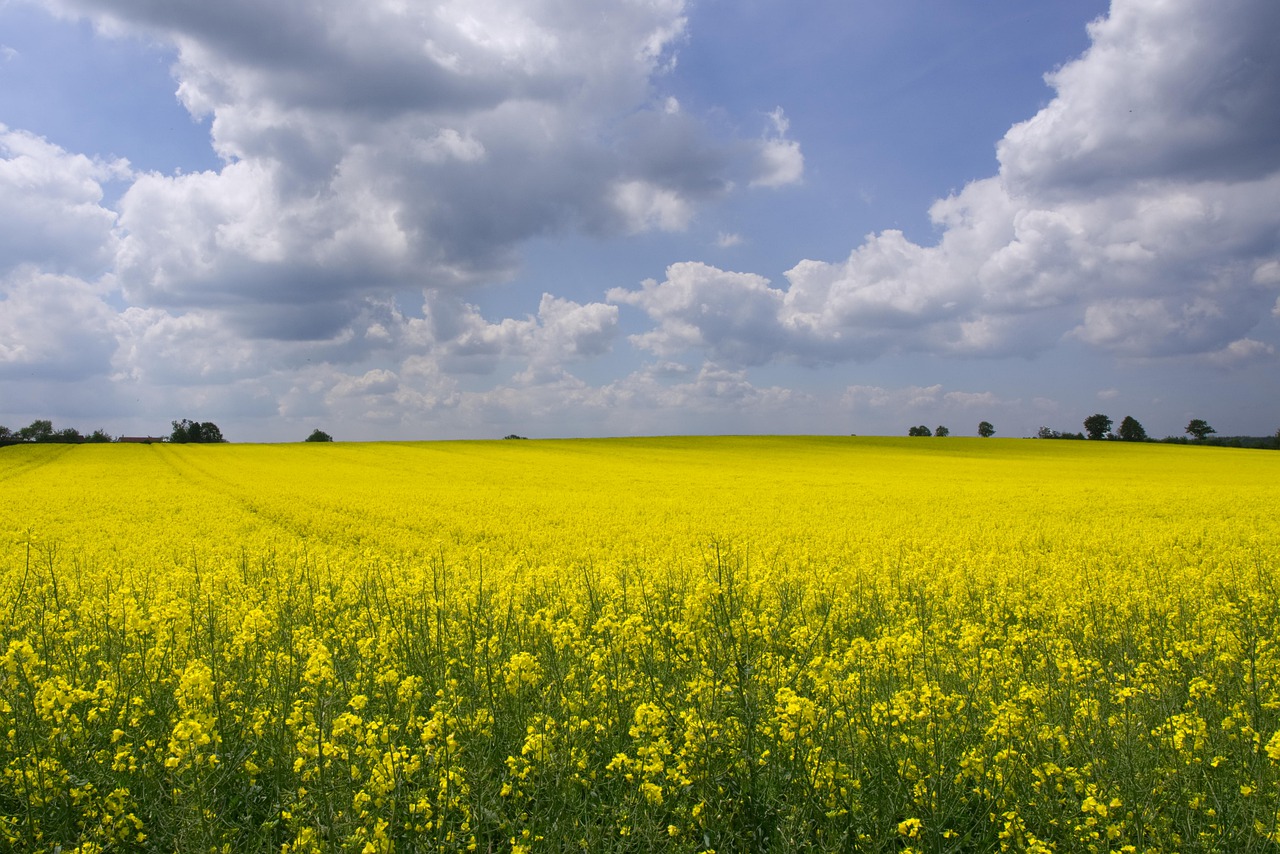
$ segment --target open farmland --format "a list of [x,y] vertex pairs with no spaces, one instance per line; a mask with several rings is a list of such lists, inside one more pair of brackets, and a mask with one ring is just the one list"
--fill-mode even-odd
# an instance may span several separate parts
[[1280,453],[1108,442],[760,437],[391,444],[18,446],[0,450],[0,840],[16,851],[301,851],[1277,851],[1280,802],[1280,518]]

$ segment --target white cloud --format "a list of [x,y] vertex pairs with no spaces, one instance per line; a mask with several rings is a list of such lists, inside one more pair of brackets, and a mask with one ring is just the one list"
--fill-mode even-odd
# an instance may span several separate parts
[[[758,169],[754,144],[714,138],[708,126],[657,91],[657,82],[672,69],[687,28],[684,0],[618,3],[603,17],[591,0],[515,4],[472,0],[417,5],[381,0],[354,6],[341,0],[286,0],[269,4],[230,0],[212,11],[186,3],[142,4],[117,0],[49,0],[62,14],[89,16],[104,32],[150,37],[176,46],[178,96],[192,115],[211,119],[212,146],[227,162],[220,170],[191,174],[141,176],[120,201],[119,279],[127,297],[140,306],[176,311],[214,310],[245,338],[318,341],[333,336],[358,314],[365,300],[416,287],[451,289],[504,280],[514,272],[523,241],[572,229],[600,233],[684,230],[702,203],[725,194],[736,176]],[[779,135],[770,186],[785,180],[789,149]]]
[[0,125],[0,217],[5,225],[0,231],[0,273],[23,264],[36,264],[48,272],[95,276],[103,273],[114,249],[116,215],[102,204],[104,182],[128,178],[128,163],[122,160],[106,162],[70,153],[37,136]]
[[774,131],[773,135],[761,140],[755,175],[750,182],[752,186],[775,188],[797,183],[802,179],[804,170],[804,157],[799,143],[786,137],[790,125],[781,108],[777,108],[770,116]]
[[[802,261],[786,273],[788,287],[776,289],[760,277],[672,266],[665,284],[610,297],[646,310],[657,327],[633,340],[660,354],[682,347],[704,347],[712,358],[751,364],[781,358],[817,361],[869,358],[903,352],[982,356],[1035,355],[1070,339],[1119,356],[1154,357],[1217,352],[1237,339],[1265,334],[1257,326],[1280,292],[1280,250],[1274,241],[1280,222],[1280,51],[1280,5],[1256,0],[1221,9],[1191,0],[1115,0],[1111,15],[1091,25],[1091,50],[1047,77],[1058,94],[1036,117],[1013,127],[999,145],[1000,172],[935,203],[929,212],[941,235],[935,245],[920,245],[894,229],[871,235],[842,262]],[[774,114],[779,137],[786,132],[785,117]]]
[[[114,378],[122,388],[168,403],[389,424],[507,424],[524,412],[549,421],[579,409],[592,424],[661,432],[666,424],[736,428],[744,412],[831,414],[808,396],[753,381],[749,368],[780,360],[817,364],[917,353],[983,357],[1039,354],[1059,346],[1131,358],[1195,356],[1178,364],[1264,372],[1280,345],[1280,207],[1280,8],[1264,0],[1243,0],[1221,8],[1187,0],[1115,0],[1111,14],[1092,25],[1092,48],[1048,77],[1056,94],[1040,113],[1011,128],[999,145],[1000,170],[932,205],[937,241],[922,244],[893,229],[870,234],[842,259],[800,261],[777,280],[693,262],[672,264],[663,279],[608,291],[608,303],[543,296],[533,314],[486,317],[468,301],[467,287],[511,278],[523,242],[573,230],[602,235],[690,229],[709,202],[746,187],[785,187],[804,181],[805,157],[781,108],[758,138],[729,140],[660,89],[686,35],[685,0],[619,3],[602,19],[591,1],[453,0],[418,6],[390,0],[138,4],[129,0],[47,0],[108,30],[174,44],[179,98],[194,115],[210,118],[212,146],[226,161],[218,170],[163,176],[67,152],[29,133],[0,130],[0,377]],[[888,423],[974,417],[1011,420],[1016,404],[989,391],[853,385],[846,401]],[[596,387],[573,375],[576,365],[612,351],[622,310],[650,323],[629,339],[660,361]],[[401,311],[391,297],[425,292],[421,318]],[[721,232],[717,247],[740,245],[741,235]],[[706,416],[700,423],[672,420],[684,411]]]
[[105,183],[130,177],[129,166],[124,160],[104,161],[70,153],[35,135],[0,125],[0,256],[0,378],[64,382],[109,375],[117,339],[126,329],[115,311],[103,298],[114,286],[109,270],[116,247],[116,214],[102,204]]
[[713,432],[743,432],[764,419],[785,419],[800,410],[807,424],[818,404],[810,397],[787,388],[754,385],[744,372],[704,362],[699,368],[660,362],[596,387],[563,370],[543,372],[528,371],[513,378],[513,382],[477,390],[460,389],[454,379],[438,371],[437,361],[414,360],[414,377],[407,368],[400,372],[398,389],[373,395],[359,393],[363,376],[328,376],[318,385],[338,389],[346,394],[329,393],[320,407],[314,405],[316,388],[299,388],[290,395],[290,414],[368,420],[369,412],[399,410],[404,425],[438,424],[446,435],[503,435],[512,432],[528,435],[650,434],[668,432],[677,419],[691,419]]
[[647,279],[637,292],[615,287],[606,295],[610,301],[639,307],[658,323],[658,329],[630,337],[633,344],[661,355],[674,355],[693,348],[704,348],[714,360],[726,360],[738,364],[760,364],[774,357],[778,344],[778,316],[782,295],[762,277],[752,274],[726,272],[705,264],[688,262],[670,266],[663,284]]
[[153,385],[192,385],[199,386],[228,383],[262,376],[280,364],[283,355],[279,348],[263,342],[246,341],[225,326],[215,314],[201,310],[173,316],[162,310],[130,307],[119,316],[124,329],[113,359],[114,380]]
[[378,396],[393,393],[399,388],[399,379],[394,372],[384,369],[373,369],[357,377],[344,377],[332,387],[329,393],[331,398]]
[[584,358],[603,354],[610,349],[617,325],[618,309],[614,306],[598,303],[583,305],[543,293],[537,314],[542,335],[536,345],[542,357],[556,360]]
[[798,142],[780,139],[763,141],[761,145],[756,177],[752,179],[751,186],[775,188],[797,183],[802,179],[804,168],[804,159]]
[[628,232],[637,233],[651,230],[678,231],[686,229],[693,214],[692,206],[677,191],[640,180],[633,180],[616,183],[611,195],[613,203],[624,219]]
[[1264,263],[1260,265],[1254,270],[1252,278],[1255,284],[1266,287],[1271,286],[1280,286],[1280,261],[1273,260]]
[[1005,405],[1005,401],[993,392],[964,392],[955,391],[945,393],[943,398],[947,403],[966,408],[978,408],[1000,406]]
[[536,366],[545,367],[599,355],[609,351],[616,334],[618,310],[616,306],[594,303],[583,305],[543,293],[537,314],[523,319],[508,318],[492,323],[484,319],[477,308],[442,293],[432,293],[427,305],[435,352],[455,369],[482,372],[490,372],[499,359],[521,359]]
[[1088,343],[1133,356],[1165,354],[1168,343],[1180,341],[1208,325],[1224,319],[1224,313],[1210,300],[1198,299],[1181,306],[1170,307],[1167,300],[1155,298],[1129,298],[1100,301],[1085,308],[1083,323],[1071,332],[1076,337]]
[[1227,368],[1271,360],[1276,354],[1276,348],[1269,344],[1249,338],[1243,338],[1232,342],[1222,349],[1207,355],[1208,362],[1217,366]]
[[484,145],[474,137],[464,136],[454,129],[446,128],[429,139],[416,141],[413,150],[426,162],[436,164],[454,160],[464,163],[476,162],[484,158],[486,151]]
[[871,385],[851,385],[846,388],[841,399],[841,407],[856,424],[866,423],[874,429],[905,433],[910,427],[921,423],[949,425],[953,435],[969,435],[977,432],[978,425],[983,419],[999,425],[1011,420],[1024,420],[1022,400],[1004,398],[992,391],[974,391],[948,390],[940,383],[927,386],[914,385],[898,387]]
[[846,389],[844,397],[846,404],[855,408],[861,406],[902,410],[936,406],[941,399],[943,386],[939,383],[928,387],[914,386],[893,389],[876,386],[860,385],[850,386]]
[[117,315],[102,299],[98,288],[74,277],[42,273],[30,267],[23,267],[0,279],[0,379],[72,380],[109,375],[120,327]]
[[740,433],[750,417],[785,412],[792,407],[809,407],[814,403],[809,396],[791,389],[775,386],[760,387],[752,382],[744,370],[727,368],[714,362],[705,362],[695,369],[667,362],[660,362],[648,366],[602,388],[600,393],[608,405],[622,410],[626,419],[640,419],[638,429],[647,432],[664,432],[660,425],[681,413],[725,417],[730,428]]
[[1239,180],[1259,179],[1274,172],[1280,136],[1280,54],[1277,50],[1280,8],[1267,0],[1206,5],[1195,0],[1114,0],[1109,14],[1090,24],[1091,46],[1084,56],[1045,76],[1058,96],[1034,117],[1013,127],[998,147],[1003,175],[1015,193],[1072,195],[1103,192],[1109,182]]

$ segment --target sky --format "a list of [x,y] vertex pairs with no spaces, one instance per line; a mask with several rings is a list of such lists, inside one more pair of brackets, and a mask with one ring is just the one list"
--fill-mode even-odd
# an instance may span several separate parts
[[916,0],[280,0],[0,0],[0,424],[16,429],[36,419],[119,435],[167,435],[173,420],[214,421],[230,441],[299,441],[319,427],[341,440],[769,433],[899,435],[918,424],[971,436],[987,420],[1001,437],[1078,430],[1091,413],[1136,417],[1152,436],[1181,435],[1190,418],[1204,418],[1223,435],[1272,435],[1280,424],[1280,5],[1272,0],[973,0],[961,4]]

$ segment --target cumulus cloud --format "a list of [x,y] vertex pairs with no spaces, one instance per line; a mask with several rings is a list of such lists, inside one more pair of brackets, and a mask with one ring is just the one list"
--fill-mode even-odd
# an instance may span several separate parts
[[432,351],[448,368],[465,372],[489,372],[502,359],[522,361],[530,370],[543,371],[568,363],[608,352],[616,334],[618,311],[616,306],[594,303],[584,305],[543,293],[537,314],[523,319],[505,318],[497,322],[486,321],[477,308],[448,295],[436,292],[429,295],[427,306],[434,344]]
[[1276,355],[1276,348],[1269,344],[1249,338],[1243,338],[1232,342],[1220,350],[1208,354],[1207,359],[1216,366],[1227,368],[1241,365],[1270,360]]
[[[524,241],[567,231],[606,235],[688,229],[701,206],[757,179],[770,187],[791,181],[799,151],[778,111],[770,134],[759,140],[724,138],[659,90],[686,36],[686,0],[617,3],[604,17],[590,0],[519,3],[455,0],[416,6],[383,0],[353,6],[340,0],[145,4],[119,0],[44,0],[43,6],[69,18],[88,19],[106,36],[145,37],[174,47],[177,97],[193,117],[209,120],[211,146],[224,162],[219,169],[189,173],[134,173],[125,160],[107,161],[66,151],[35,135],[0,127],[0,305],[4,306],[0,369],[5,377],[109,377],[133,394],[148,388],[168,400],[243,402],[236,411],[260,411],[272,399],[291,416],[355,407],[371,417],[459,406],[461,392],[451,373],[482,378],[502,369],[528,387],[569,383],[568,367],[610,352],[618,332],[618,306],[543,296],[534,315],[488,319],[466,301],[469,286],[501,282],[515,273]],[[395,301],[414,291],[425,294],[421,316],[405,316]]]
[[1152,357],[1215,353],[1248,336],[1276,335],[1275,327],[1258,327],[1280,292],[1280,210],[1273,201],[1280,196],[1280,7],[1265,0],[1242,0],[1224,8],[1189,1],[1115,0],[1110,14],[1089,25],[1092,44],[1086,53],[1047,76],[1057,95],[1039,114],[1011,128],[998,147],[1000,172],[935,203],[929,213],[940,235],[934,245],[917,244],[893,229],[870,235],[841,262],[804,260],[785,273],[785,288],[753,275],[675,264],[661,285],[646,281],[639,290],[610,292],[610,300],[642,308],[656,327],[632,340],[659,354],[699,346],[718,359],[753,365],[768,360],[834,361],[908,352],[981,356],[1034,355],[1071,339],[1122,357]]
[[799,182],[803,176],[804,166],[804,157],[799,142],[787,138],[789,123],[782,109],[778,108],[769,115],[774,132],[760,142],[756,171],[751,181],[751,186],[758,186],[776,188]]
[[750,381],[745,371],[727,368],[713,362],[706,362],[687,381],[668,385],[650,382],[654,376],[643,371],[625,385],[632,394],[642,391],[651,397],[653,404],[668,411],[684,409],[704,409],[723,412],[726,407],[732,409],[759,411],[763,409],[777,409],[806,398],[803,394],[787,388],[774,386],[761,388]]
[[982,421],[995,424],[999,435],[1018,435],[1028,422],[1028,409],[1057,415],[1058,402],[1034,398],[1029,404],[1020,398],[1005,396],[990,390],[981,391],[949,389],[939,382],[928,386],[916,385],[896,386],[863,384],[847,386],[841,396],[839,417],[859,430],[903,434],[914,425],[947,425],[953,435],[976,435]]
[[407,358],[397,370],[385,369],[352,372],[326,366],[291,373],[291,385],[280,393],[279,416],[298,422],[324,419],[325,423],[381,425],[399,437],[411,428],[411,435],[439,437],[501,435],[518,430],[523,435],[569,435],[657,433],[669,432],[678,420],[687,430],[692,422],[717,432],[740,432],[763,417],[784,420],[799,412],[810,419],[816,403],[810,396],[783,387],[755,385],[744,371],[706,363],[698,367],[672,363],[655,363],[604,384],[592,385],[561,367],[540,372],[527,369],[502,382],[474,387],[436,355],[424,354]]
[[127,161],[106,161],[68,152],[38,136],[0,125],[0,254],[0,379],[74,381],[109,376],[118,337],[126,331],[116,311],[104,299],[113,286],[110,270],[117,245],[117,215],[103,204],[104,184],[131,177]]
[[864,406],[873,408],[912,409],[935,406],[941,399],[943,386],[939,383],[928,387],[914,386],[899,388],[886,388],[878,386],[862,385],[849,386],[845,391],[844,398],[846,404],[852,407]]
[[628,232],[637,233],[653,230],[680,231],[688,225],[692,215],[692,207],[677,191],[640,180],[618,182],[611,191],[612,200],[618,212],[623,217]]
[[0,279],[0,379],[75,380],[109,375],[120,329],[118,314],[103,301],[97,288],[75,277],[42,273],[30,267],[24,267]]
[[740,432],[756,418],[781,415],[799,407],[810,408],[814,402],[807,394],[779,386],[760,386],[752,382],[745,371],[706,361],[697,367],[659,362],[595,388],[568,374],[539,385],[508,388],[466,396],[472,408],[501,406],[508,417],[522,418],[527,412],[547,419],[567,410],[597,426],[612,425],[612,429],[624,433],[669,433],[674,418],[700,420],[710,430]]
[[162,310],[131,307],[121,313],[120,319],[124,328],[119,337],[119,346],[113,358],[114,378],[119,381],[160,385],[190,385],[199,386],[228,383],[261,376],[280,362],[281,353],[261,342],[248,341],[236,335],[212,312],[196,311],[173,315]]
[[675,355],[690,349],[704,349],[716,360],[728,360],[738,364],[760,364],[774,357],[779,345],[777,330],[782,293],[770,287],[766,279],[755,274],[726,272],[702,263],[685,262],[668,267],[666,281],[645,280],[638,292],[615,287],[608,292],[608,300],[641,308],[658,323],[657,329],[631,337],[632,343],[661,355]]
[[125,0],[48,0],[61,14],[88,17],[107,33],[141,34],[176,46],[177,95],[193,116],[210,118],[211,144],[226,164],[218,170],[192,174],[140,175],[120,200],[117,273],[126,298],[138,305],[170,311],[213,310],[244,338],[314,341],[334,336],[359,313],[365,300],[408,288],[459,289],[511,276],[523,241],[569,229],[601,234],[684,230],[700,205],[731,190],[738,175],[751,174],[767,187],[795,180],[799,152],[778,113],[776,133],[760,144],[714,138],[706,125],[656,90],[655,81],[674,67],[676,51],[686,36],[685,0],[617,3],[602,17],[590,1],[510,3],[455,0],[418,6],[381,0],[353,6],[340,0],[286,0],[269,4],[230,0],[214,10],[194,1],[143,5]]
[[104,182],[128,178],[130,173],[126,160],[104,161],[70,153],[33,134],[0,125],[0,216],[5,224],[0,231],[0,273],[24,264],[38,265],[47,272],[94,276],[101,274],[113,255],[116,214],[102,204]]
[[1109,14],[1088,26],[1092,44],[1085,55],[1047,75],[1046,80],[1058,92],[1054,101],[1032,118],[1012,128],[998,147],[1003,175],[1015,192],[1076,194],[1106,192],[1108,183],[1179,179],[1190,183],[1257,179],[1275,173],[1280,145],[1280,59],[1276,35],[1280,30],[1280,7],[1265,0],[1208,5],[1192,1],[1114,0]]
[[340,379],[329,392],[330,397],[336,398],[353,397],[364,397],[391,394],[399,388],[399,379],[395,373],[386,369],[373,369],[357,377],[347,376]]
[[944,412],[954,413],[973,409],[990,410],[1018,404],[1018,400],[1006,400],[993,392],[945,391],[942,383],[928,386],[910,386],[893,388],[869,385],[853,385],[846,388],[843,398],[845,405],[855,408],[887,409],[897,412],[907,412],[923,409],[940,409]]
[[[749,368],[781,361],[821,364],[916,353],[950,356],[1033,356],[1060,345],[1133,359],[1184,357],[1228,371],[1274,362],[1280,333],[1280,6],[1261,0],[1210,6],[1193,0],[1114,0],[1110,13],[1090,25],[1091,48],[1047,76],[1053,100],[999,140],[999,170],[931,206],[937,240],[920,243],[893,229],[867,235],[843,258],[799,261],[776,280],[690,261],[669,265],[664,276],[581,303],[546,293],[527,316],[487,317],[469,301],[468,288],[511,278],[525,242],[569,231],[605,235],[688,230],[714,199],[804,182],[805,156],[780,108],[758,138],[726,139],[660,89],[686,35],[686,0],[619,2],[602,18],[592,0],[447,0],[430,4],[312,0],[138,3],[131,0],[43,0],[65,14],[91,18],[103,32],[145,36],[175,47],[178,96],[193,116],[207,118],[221,168],[188,174],[135,174],[126,163],[73,154],[29,133],[0,128],[0,377],[102,378],[172,401],[300,418],[329,413],[386,424],[425,423],[445,412],[467,424],[508,422],[523,411],[553,417],[573,407],[599,422],[660,431],[668,414],[819,411],[806,395],[753,383]],[[982,413],[1014,407],[990,391],[851,386],[844,405],[885,413]],[[625,324],[632,343],[657,361],[622,378],[591,386],[572,372],[613,350]],[[413,292],[425,294],[421,312],[401,308]],[[726,231],[714,243],[723,250],[744,240]]]

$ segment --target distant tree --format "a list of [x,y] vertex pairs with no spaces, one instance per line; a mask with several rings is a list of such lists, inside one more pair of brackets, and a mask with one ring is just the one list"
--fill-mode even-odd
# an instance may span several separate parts
[[934,435],[938,437],[946,437],[950,435],[949,428],[943,425],[939,425],[934,431]]
[[221,443],[226,441],[217,425],[211,422],[196,422],[186,419],[171,422],[173,429],[169,441],[173,443]]
[[1202,419],[1192,419],[1185,428],[1184,432],[1189,435],[1193,436],[1196,440],[1201,441],[1205,440],[1209,435],[1218,432]]
[[931,430],[927,426],[921,425],[919,426],[911,427],[908,432],[908,436],[917,437],[928,437],[933,435]]
[[16,436],[11,429],[3,425],[0,425],[0,441],[9,441],[16,440]]
[[1105,438],[1110,430],[1113,422],[1109,417],[1101,413],[1097,413],[1085,419],[1083,424],[1090,440],[1099,440]]
[[186,419],[171,422],[173,427],[169,440],[171,443],[187,443],[193,441],[192,434],[193,428],[198,431],[198,424]]
[[528,437],[521,436],[513,433],[503,436],[504,440],[524,440]]
[[996,431],[993,425],[989,422],[984,420],[978,426],[978,435],[984,438],[988,438],[994,435]]
[[76,428],[67,427],[54,432],[49,441],[61,443],[82,443],[85,438]]
[[109,443],[115,441],[113,437],[105,431],[101,429],[95,429],[89,436],[85,438],[85,441],[91,443]]
[[1037,438],[1042,439],[1058,439],[1062,438],[1061,433],[1046,426],[1042,426],[1037,433]]
[[218,427],[211,422],[201,422],[200,429],[201,441],[207,443],[224,443],[227,441]]
[[1119,428],[1119,438],[1124,441],[1146,441],[1148,437],[1145,430],[1141,424],[1131,416],[1125,416]]
[[21,441],[28,442],[50,442],[54,434],[52,422],[48,420],[35,420],[29,425],[18,430],[16,435]]
[[317,428],[303,441],[310,442],[333,442],[334,440],[330,434]]

